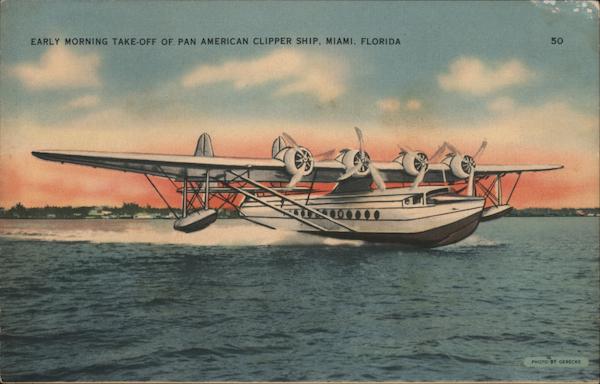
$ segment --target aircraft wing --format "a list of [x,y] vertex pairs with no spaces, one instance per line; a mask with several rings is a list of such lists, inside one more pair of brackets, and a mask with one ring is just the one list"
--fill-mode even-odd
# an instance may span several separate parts
[[[205,178],[207,170],[211,178],[218,179],[225,176],[225,170],[239,174],[243,173],[254,180],[266,182],[288,182],[291,177],[287,172],[283,161],[276,159],[239,158],[235,157],[214,157],[179,155],[104,152],[88,151],[65,151],[46,150],[31,152],[38,158],[51,161],[144,174],[181,179],[185,177],[189,179]],[[563,168],[559,165],[477,165],[476,172],[476,177],[483,177],[487,175],[526,172],[546,171]],[[334,159],[324,161],[315,161],[313,174],[304,177],[302,181],[329,182],[335,182],[345,171],[344,165]],[[414,177],[406,174],[398,162],[373,162],[386,182],[412,182]],[[446,164],[430,164],[424,183],[430,182],[457,181]]]
[[45,151],[33,151],[32,155],[44,160],[88,166],[96,168],[102,168],[118,170],[129,172],[176,178],[203,176],[207,170],[223,170],[244,171],[255,167],[260,170],[277,171],[284,171],[285,165],[281,161],[274,159],[255,159],[212,157],[134,153],[99,152],[93,151]]
[[[178,155],[84,151],[70,151],[43,150],[31,152],[33,156],[44,160],[101,168],[180,179],[205,178],[207,170],[212,178],[222,178],[226,170],[240,174],[247,171],[246,176],[258,181],[287,182],[291,177],[287,172],[283,161],[276,159],[239,158],[235,157],[213,157]],[[324,161],[315,164],[315,181],[324,182],[334,181],[345,172],[344,165],[336,161]],[[305,176],[306,181],[314,180],[312,176]]]
[[[514,173],[549,171],[563,168],[562,165],[483,165],[476,165],[475,178],[480,178],[492,175]],[[408,175],[402,171],[401,165],[395,162],[373,162],[380,172],[384,180],[388,182],[410,182],[414,180],[414,177]],[[454,182],[460,180],[453,175],[449,165],[442,163],[429,164],[428,171],[424,179],[424,183]]]
[[548,171],[552,170],[561,169],[564,167],[561,165],[476,165],[476,175],[483,174],[487,175],[490,174],[500,174],[513,173],[532,172]]

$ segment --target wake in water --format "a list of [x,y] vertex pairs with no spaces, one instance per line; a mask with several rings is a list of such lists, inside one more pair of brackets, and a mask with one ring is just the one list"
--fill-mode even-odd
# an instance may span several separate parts
[[[168,244],[202,246],[359,246],[368,244],[372,247],[399,248],[399,246],[387,244],[371,244],[355,240],[342,240],[310,235],[291,231],[269,229],[241,220],[231,219],[217,222],[202,231],[188,234],[176,231],[172,228],[172,222],[168,220],[0,220],[0,236],[28,240],[59,241],[81,241],[95,243],[131,243]],[[503,243],[487,239],[477,234],[473,234],[461,242],[434,249],[453,252],[469,252],[475,248],[504,246]]]
[[478,248],[487,247],[487,248],[500,247],[504,246],[505,244],[499,241],[487,239],[477,234],[473,234],[462,241],[442,247],[435,249],[438,250],[452,252],[465,252],[473,250],[474,248]]
[[[218,222],[199,232],[187,234],[173,230],[171,221],[164,220],[0,220],[0,236],[26,240],[61,241],[81,241],[95,243],[137,243],[206,246],[343,246],[360,246],[368,243],[362,241],[335,239],[282,230],[272,230],[240,220],[233,219]],[[435,249],[457,252],[468,251],[478,247],[494,247],[505,245],[474,234],[460,242]],[[389,244],[378,245],[389,248]]]
[[360,241],[331,239],[289,231],[277,230],[272,230],[239,220],[231,220],[216,223],[200,232],[187,234],[173,230],[171,221],[161,220],[121,220],[117,221],[101,220],[32,220],[22,221],[12,220],[2,222],[0,226],[0,236],[19,239],[53,241],[82,241],[96,243],[134,243],[167,244],[204,246],[292,246],[296,245],[315,246],[323,245],[330,246],[359,246],[364,243]]

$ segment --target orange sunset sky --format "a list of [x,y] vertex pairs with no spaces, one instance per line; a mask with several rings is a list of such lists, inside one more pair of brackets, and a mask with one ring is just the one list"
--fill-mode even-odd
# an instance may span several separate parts
[[[31,156],[31,150],[50,149],[192,154],[199,134],[210,132],[217,156],[270,157],[272,140],[284,130],[314,153],[357,146],[353,126],[363,129],[367,148],[374,161],[393,160],[401,147],[419,148],[430,155],[446,140],[466,153],[474,153],[485,138],[489,143],[478,164],[563,164],[563,170],[523,175],[511,203],[517,207],[599,207],[598,90],[598,11],[583,13],[561,8],[555,12],[539,2],[511,2],[502,4],[458,2],[452,6],[429,2],[373,2],[366,11],[364,4],[312,3],[310,7],[289,3],[180,3],[171,8],[159,2],[150,7],[134,2],[93,4],[79,3],[36,4],[11,2],[2,4],[2,47],[0,139],[0,206],[7,208],[19,202],[27,206],[64,205],[120,205],[125,202],[163,206],[143,176],[42,161]],[[139,36],[235,36],[317,36],[323,45],[166,46],[120,47],[111,42],[76,46],[64,44],[67,36],[129,36]],[[361,44],[362,36],[399,37],[401,45],[373,47]],[[326,36],[352,36],[353,46],[326,45]],[[549,40],[559,30],[565,43],[556,48]],[[39,36],[59,40],[55,45],[37,44]],[[248,13],[261,23],[246,23]],[[166,13],[177,25],[165,21]]]

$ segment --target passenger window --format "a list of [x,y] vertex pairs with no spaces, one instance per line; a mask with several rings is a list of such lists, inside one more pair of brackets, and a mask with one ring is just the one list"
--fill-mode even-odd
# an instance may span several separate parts
[[360,220],[361,218],[361,213],[358,209],[355,213],[355,219]]
[[335,212],[334,210],[330,210],[329,214],[331,218],[335,218]]
[[370,212],[371,211],[367,210],[365,212],[365,219],[368,219],[366,220],[370,219]]
[[298,214],[298,210],[296,208],[293,213],[295,213],[293,214],[297,216]]
[[338,210],[337,215],[338,218],[341,219],[342,219],[344,215],[342,210]]
[[352,219],[352,213],[349,209],[346,213],[346,218],[348,219]]
[[380,216],[380,212],[377,210],[374,212],[374,216],[375,220],[379,220]]

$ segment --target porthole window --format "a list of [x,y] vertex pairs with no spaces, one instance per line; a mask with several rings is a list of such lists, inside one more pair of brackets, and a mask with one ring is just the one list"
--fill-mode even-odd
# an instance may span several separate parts
[[344,214],[342,210],[341,209],[337,211],[337,216],[340,220],[341,219],[344,217]]
[[355,213],[355,219],[360,220],[361,218],[361,213],[358,209]]
[[351,211],[349,210],[347,210],[346,214],[346,218],[350,220],[351,218],[352,220],[352,216],[353,216]]
[[380,212],[377,210],[374,212],[374,216],[375,220],[379,220],[380,216]]
[[293,213],[295,213],[293,214],[297,216],[298,214],[298,210],[296,208]]
[[301,217],[305,217],[306,214],[304,210],[301,210]]
[[366,220],[370,219],[370,211],[368,210],[366,210],[364,215]]
[[307,214],[308,218],[312,218],[312,212],[311,211],[307,211]]
[[329,214],[331,218],[335,218],[335,212],[334,210],[330,210]]

